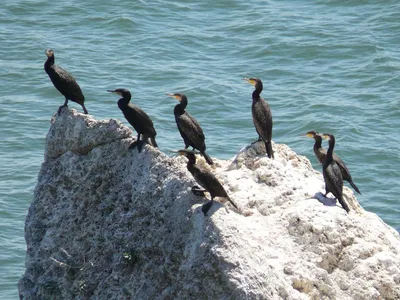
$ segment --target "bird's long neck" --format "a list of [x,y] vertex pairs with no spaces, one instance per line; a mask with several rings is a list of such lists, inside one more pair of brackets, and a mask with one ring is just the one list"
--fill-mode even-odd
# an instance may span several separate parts
[[314,150],[318,150],[318,149],[322,148],[322,138],[320,136],[316,136],[314,137],[315,141],[314,146]]
[[258,101],[261,97],[260,96],[262,89],[261,91],[257,89],[253,91],[252,95],[253,103]]
[[187,166],[188,168],[196,163],[196,158],[194,154],[191,154],[187,156],[188,160]]
[[253,101],[257,101],[261,98],[260,95],[263,90],[263,85],[261,81],[257,81],[255,85],[255,90],[254,90],[252,95],[253,99]]
[[49,70],[52,65],[54,65],[55,60],[54,55],[49,57],[48,58],[45,63],[44,65],[44,69],[47,71]]
[[131,99],[131,96],[123,96],[123,98],[119,99],[118,102],[118,107],[122,110],[124,110],[128,105]]
[[333,160],[333,152],[335,144],[335,139],[332,135],[329,140],[329,146],[326,157],[325,161],[325,165],[326,165],[330,164]]
[[181,115],[185,113],[185,108],[186,108],[188,103],[187,99],[183,98],[180,102],[180,103],[175,106],[174,110],[174,114],[177,115]]

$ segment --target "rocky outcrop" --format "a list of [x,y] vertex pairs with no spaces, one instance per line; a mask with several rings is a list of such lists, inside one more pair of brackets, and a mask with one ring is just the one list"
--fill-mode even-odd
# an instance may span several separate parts
[[[65,109],[61,115],[54,118],[46,140],[45,158],[39,174],[33,200],[26,219],[25,236],[27,245],[26,270],[18,285],[21,299],[400,299],[400,235],[374,214],[365,211],[359,206],[350,189],[344,188],[345,199],[353,209],[348,215],[334,200],[323,198],[323,179],[306,158],[298,155],[284,145],[274,144],[275,160],[270,160],[264,155],[265,151],[259,143],[246,147],[231,161],[215,160],[214,171],[240,209],[236,211],[230,204],[215,203],[206,218],[200,210],[205,200],[192,194],[190,188],[196,183],[186,169],[186,159],[182,157],[170,157],[158,150],[146,145],[140,154],[136,149],[127,150],[132,140],[130,129],[115,120],[97,121],[90,117]],[[199,157],[199,163],[205,162]]]

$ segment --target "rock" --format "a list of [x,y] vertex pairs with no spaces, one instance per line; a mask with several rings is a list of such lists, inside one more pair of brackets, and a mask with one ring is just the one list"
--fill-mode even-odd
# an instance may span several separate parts
[[112,142],[121,139],[129,137],[132,133],[130,129],[117,120],[107,120],[99,121],[95,120],[88,115],[76,114],[65,108],[60,116],[56,114],[52,117],[51,122],[52,125],[46,137],[46,144],[45,155],[50,158],[56,158],[62,155],[68,151],[81,154],[86,154],[96,147],[100,145]]
[[[25,236],[27,244],[26,270],[18,285],[21,299],[400,299],[400,234],[374,214],[363,210],[349,188],[344,188],[345,199],[353,209],[348,215],[334,200],[323,197],[324,185],[321,173],[313,169],[307,158],[298,155],[285,145],[274,144],[275,160],[267,159],[261,143],[246,146],[231,162],[215,159],[213,170],[233,200],[241,208],[237,212],[230,204],[215,203],[206,218],[201,211],[201,206],[206,200],[192,194],[191,187],[196,184],[186,168],[186,158],[169,156],[147,144],[141,152],[127,149],[132,141],[131,130],[115,120],[97,121],[74,110],[63,110],[62,116],[55,116],[46,139],[45,159],[40,170],[33,200],[26,219]],[[199,164],[205,161],[199,156]]]

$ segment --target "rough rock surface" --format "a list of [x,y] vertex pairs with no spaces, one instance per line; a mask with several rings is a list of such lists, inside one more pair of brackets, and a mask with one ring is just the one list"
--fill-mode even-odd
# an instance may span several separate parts
[[[365,211],[359,206],[350,189],[344,188],[345,198],[353,209],[348,215],[335,201],[322,196],[324,184],[321,173],[314,170],[307,158],[297,155],[285,145],[274,144],[275,160],[268,159],[260,143],[246,147],[231,161],[214,160],[216,164],[213,170],[240,209],[236,212],[230,204],[215,203],[206,218],[200,210],[205,200],[192,194],[190,189],[195,182],[186,168],[186,159],[182,157],[169,157],[159,150],[146,145],[141,153],[128,149],[132,139],[130,129],[115,120],[99,121],[66,108],[61,115],[54,118],[46,140],[46,154],[39,174],[33,200],[26,219],[25,237],[27,244],[26,271],[18,284],[21,299],[400,299],[400,235],[374,214]],[[205,162],[199,157],[199,163]]]

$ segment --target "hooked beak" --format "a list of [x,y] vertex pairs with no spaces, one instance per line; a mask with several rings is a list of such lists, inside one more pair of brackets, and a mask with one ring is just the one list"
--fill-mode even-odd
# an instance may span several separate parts
[[180,101],[180,99],[178,95],[170,93],[165,94],[170,97],[177,99],[176,100]]
[[249,83],[254,86],[256,82],[254,79],[255,78],[249,78],[246,77],[242,79],[246,81]]

